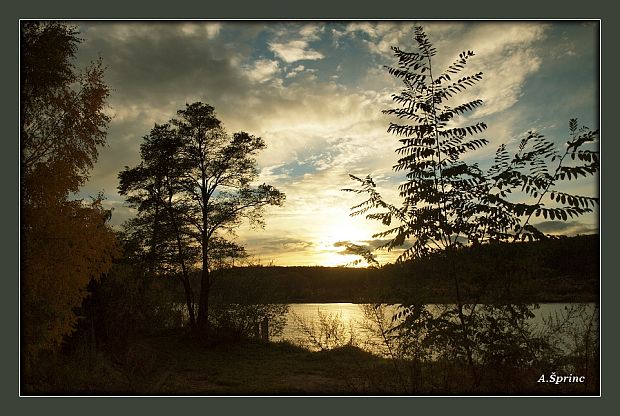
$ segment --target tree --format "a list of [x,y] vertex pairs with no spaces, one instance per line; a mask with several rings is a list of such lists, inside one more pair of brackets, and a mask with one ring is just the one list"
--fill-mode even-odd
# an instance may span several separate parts
[[[471,325],[476,306],[464,308],[464,298],[454,253],[465,246],[506,241],[533,240],[548,238],[530,220],[536,216],[564,221],[589,212],[599,203],[597,197],[573,195],[562,191],[560,187],[563,181],[594,175],[598,172],[598,152],[585,147],[596,140],[599,131],[579,127],[576,119],[569,122],[570,135],[563,153],[558,152],[553,143],[534,131],[526,133],[512,157],[506,145],[500,146],[490,168],[485,171],[466,156],[487,145],[488,140],[476,136],[486,131],[486,124],[481,121],[465,126],[457,126],[456,121],[482,105],[479,99],[463,103],[451,103],[458,94],[482,80],[482,73],[459,75],[474,55],[472,51],[463,52],[443,73],[438,73],[431,63],[436,51],[421,27],[416,27],[414,39],[418,50],[408,53],[397,47],[392,48],[398,61],[397,67],[386,67],[389,73],[403,82],[405,89],[391,97],[397,106],[383,112],[396,117],[396,121],[389,124],[388,132],[397,135],[400,145],[396,150],[399,158],[393,170],[406,173],[406,181],[399,186],[400,206],[388,203],[383,199],[371,177],[361,178],[350,175],[361,187],[346,190],[369,196],[366,200],[352,208],[352,216],[365,215],[367,219],[377,220],[389,228],[372,237],[389,239],[381,248],[389,250],[408,244],[398,261],[423,258],[433,255],[443,256],[452,264],[451,277],[454,282],[456,310],[448,313],[458,317],[460,338],[455,341],[464,348],[470,367],[474,369]],[[410,315],[419,308],[405,306],[399,317]]]
[[[89,172],[97,158],[99,147],[105,145],[106,129],[110,119],[104,112],[109,90],[103,81],[104,71],[101,60],[94,62],[83,71],[78,72],[72,62],[78,45],[81,41],[75,28],[55,23],[23,22],[21,29],[21,109],[22,177],[29,192],[23,195],[28,198],[47,194],[51,197],[64,198],[67,192],[77,192],[87,179]],[[51,170],[63,171],[62,175],[55,177],[45,174]]]
[[[225,132],[212,106],[198,102],[188,105],[177,113],[178,117],[159,129],[160,133],[165,132],[156,143],[152,138],[157,126],[145,140],[142,149],[143,162],[138,168],[128,169],[121,173],[121,193],[130,194],[129,201],[138,208],[139,218],[145,219],[147,214],[152,215],[150,222],[154,234],[161,232],[154,230],[164,222],[155,214],[158,206],[165,207],[169,213],[167,221],[174,223],[179,235],[193,239],[193,243],[186,242],[177,244],[177,253],[185,247],[198,247],[201,270],[196,328],[201,335],[207,335],[209,328],[209,296],[212,283],[212,271],[224,257],[234,256],[242,252],[241,247],[225,239],[226,234],[233,233],[243,220],[249,220],[252,225],[263,226],[263,208],[269,205],[282,205],[285,195],[268,184],[252,186],[258,175],[255,155],[266,146],[262,139],[243,132],[230,135]],[[167,202],[162,201],[160,186],[165,183]],[[157,156],[165,153],[167,159],[156,162]],[[150,145],[151,153],[144,151]]]
[[190,272],[193,264],[197,262],[197,252],[189,240],[188,220],[184,217],[188,207],[182,195],[183,187],[184,164],[175,159],[179,154],[182,143],[179,136],[170,124],[156,125],[144,139],[140,150],[142,161],[138,166],[131,169],[127,167],[119,175],[119,194],[127,196],[127,202],[139,212],[139,216],[128,223],[126,228],[133,233],[141,233],[148,274],[151,278],[160,272],[178,276],[184,288],[190,326],[196,328],[194,295],[191,285]]
[[[598,197],[569,195],[557,188],[562,181],[593,175],[598,172],[598,151],[582,148],[596,139],[598,131],[579,127],[576,119],[569,122],[571,138],[567,141],[564,154],[559,154],[553,143],[532,130],[521,140],[517,152],[511,157],[506,145],[499,146],[492,166],[485,173],[478,164],[467,161],[467,153],[479,149],[488,144],[488,139],[472,137],[486,130],[486,123],[480,122],[463,127],[455,126],[454,117],[465,115],[483,104],[479,99],[452,106],[445,105],[453,96],[482,80],[482,73],[464,76],[453,82],[451,77],[461,72],[474,54],[471,50],[461,53],[456,61],[437,77],[430,60],[437,53],[422,28],[417,27],[415,36],[418,52],[406,52],[393,47],[399,68],[386,67],[390,74],[403,81],[405,88],[400,94],[393,95],[397,108],[383,110],[385,114],[397,116],[398,122],[391,122],[387,132],[397,135],[401,146],[395,150],[400,157],[394,167],[395,172],[406,172],[406,181],[398,187],[403,206],[388,204],[383,200],[370,176],[363,179],[350,175],[362,188],[346,190],[369,195],[368,199],[353,208],[352,215],[362,215],[392,227],[374,236],[383,238],[393,236],[383,248],[390,250],[412,240],[411,246],[399,257],[400,261],[471,244],[522,239],[540,239],[546,237],[530,221],[533,215],[565,220],[590,212],[598,202]],[[560,206],[546,206],[542,199],[546,197]],[[571,166],[565,165],[569,158],[583,163]],[[521,201],[510,197],[520,193]],[[554,161],[556,170],[550,171]]]
[[101,194],[89,204],[69,198],[85,183],[98,155],[98,147],[104,145],[109,118],[104,112],[109,90],[103,79],[103,68],[99,60],[82,71],[77,71],[72,62],[80,40],[76,28],[52,22],[44,23],[27,21],[21,24],[21,138],[22,268],[21,278],[22,300],[22,327],[26,365],[30,365],[41,351],[53,349],[73,330],[78,318],[74,312],[86,295],[89,281],[97,278],[111,268],[112,258],[116,252],[116,239],[106,223],[110,217],[110,211],[103,209]]
[[184,184],[188,200],[193,207],[193,224],[195,228],[195,236],[201,248],[202,265],[198,315],[197,320],[198,329],[203,335],[208,333],[209,325],[208,316],[211,281],[211,241],[224,231],[232,232],[245,218],[255,225],[262,225],[262,209],[268,205],[282,205],[285,195],[272,186],[264,184],[252,189],[251,184],[258,176],[255,155],[266,146],[261,138],[241,132],[229,136],[221,126],[212,106],[198,102],[186,106],[186,109],[177,111],[179,118],[173,121],[183,142],[181,157],[183,165],[190,170],[185,173]]

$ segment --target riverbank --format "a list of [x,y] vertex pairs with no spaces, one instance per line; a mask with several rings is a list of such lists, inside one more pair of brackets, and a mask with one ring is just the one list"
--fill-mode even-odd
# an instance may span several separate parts
[[312,352],[288,343],[267,343],[251,341],[204,346],[191,339],[182,330],[174,330],[134,340],[122,354],[111,354],[85,349],[81,349],[45,362],[37,369],[36,385],[23,386],[22,394],[85,395],[200,395],[215,396],[292,395],[296,396],[315,395],[457,395],[461,394],[504,395],[584,395],[597,394],[597,383],[538,383],[541,369],[533,367],[507,373],[503,368],[489,368],[478,388],[468,387],[466,370],[458,364],[443,362],[415,366],[410,363],[377,357],[350,345],[328,351]]
[[343,347],[332,351],[312,352],[286,342],[269,342],[247,341],[204,346],[189,337],[183,330],[175,330],[134,340],[123,353],[109,354],[84,348],[43,361],[37,371],[36,384],[23,386],[23,394],[83,395],[315,395],[336,395],[382,393],[397,391],[391,380],[391,362],[354,347]]
[[[451,320],[433,321],[442,325],[424,328],[435,332],[418,347],[442,354],[442,361],[430,360],[413,347],[399,357],[422,357],[419,361],[383,358],[342,343],[332,350],[313,352],[285,342],[265,343],[246,339],[251,333],[229,325],[235,317],[217,307],[233,303],[241,307],[241,320],[251,316],[252,310],[243,312],[245,306],[295,302],[422,303],[455,304],[453,271],[457,269],[462,301],[482,305],[575,302],[597,303],[599,291],[598,236],[585,236],[554,241],[466,248],[449,257],[443,256],[376,269],[259,267],[226,269],[214,275],[211,312],[222,330],[205,345],[192,338],[180,327],[183,318],[178,309],[177,281],[168,277],[145,282],[112,277],[93,287],[93,296],[84,304],[77,331],[65,340],[61,352],[41,358],[36,367],[22,372],[22,394],[63,395],[448,395],[596,395],[598,387],[598,321],[587,314],[577,316],[584,325],[573,328],[564,336],[574,344],[571,354],[562,354],[546,337],[529,339],[521,333],[503,331],[502,314],[479,320],[477,328],[468,324],[469,331],[475,330],[476,350],[482,358],[473,365],[463,359],[460,326],[444,326]],[[588,374],[586,383],[539,383],[541,376],[562,373]],[[559,328],[570,313],[564,312],[552,324]],[[519,308],[510,315],[525,316]],[[328,334],[334,332],[334,325],[327,325]]]

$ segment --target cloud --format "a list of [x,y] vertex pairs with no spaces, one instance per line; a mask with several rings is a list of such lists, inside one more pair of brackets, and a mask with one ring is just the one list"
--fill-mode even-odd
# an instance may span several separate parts
[[[373,233],[381,229],[380,223],[349,217],[349,207],[361,201],[361,196],[340,191],[353,185],[347,174],[372,175],[389,202],[399,202],[396,185],[404,178],[392,171],[398,139],[385,132],[390,119],[380,111],[393,105],[390,95],[402,87],[381,66],[393,63],[391,45],[410,49],[415,22],[286,23],[196,22],[187,23],[87,22],[81,24],[84,40],[79,49],[78,66],[101,56],[107,68],[106,80],[113,90],[110,99],[112,119],[108,136],[108,147],[104,148],[83,194],[92,195],[103,188],[114,211],[113,221],[121,222],[132,214],[116,191],[118,173],[125,166],[135,166],[139,161],[139,144],[155,123],[167,122],[187,103],[201,101],[213,105],[228,132],[245,131],[263,138],[268,146],[258,157],[260,180],[278,187],[288,195],[284,207],[267,209],[265,230],[239,230],[239,237],[254,255],[267,254],[279,264],[315,264],[337,260],[335,242],[347,240],[367,245]],[[481,117],[490,126],[485,136],[493,142],[479,157],[494,153],[497,145],[531,128],[526,117],[541,114],[550,105],[549,100],[535,104],[524,95],[533,79],[549,76],[544,67],[549,58],[540,44],[549,37],[549,26],[535,22],[521,24],[489,22],[422,22],[438,49],[437,68],[446,66],[463,50],[472,49],[477,53],[467,70],[484,72],[483,83],[457,96],[461,99],[483,98],[487,105],[458,122],[466,123]],[[585,83],[573,85],[569,95],[557,77],[547,77],[544,82],[557,86],[555,97],[573,113],[591,107],[596,95]],[[576,59],[584,59],[582,43],[574,42]],[[554,120],[542,120],[541,125],[559,124]],[[379,253],[386,258],[394,253]],[[590,100],[584,106],[583,96]]]
[[370,22],[351,22],[345,27],[344,34],[353,35],[357,32],[361,32],[367,34],[371,38],[377,38],[379,35],[377,28],[377,24]]
[[207,34],[207,38],[211,39],[215,38],[219,33],[222,27],[222,23],[207,23],[205,26],[205,31]]
[[305,69],[304,65],[297,65],[297,66],[293,68],[287,73],[286,77],[288,78],[293,77],[304,71]]
[[287,63],[291,63],[302,60],[319,60],[324,58],[324,55],[319,52],[312,49],[308,48],[308,42],[304,40],[295,40],[284,43],[269,43],[269,49]]
[[349,261],[348,265],[364,264],[369,265],[373,264],[376,265],[380,265],[395,261],[396,259],[404,250],[403,248],[396,248],[390,251],[382,250],[377,250],[378,247],[388,242],[388,240],[372,240],[368,241],[359,242],[349,241],[338,241],[333,244],[334,247],[340,249],[335,253],[341,256],[345,256]]
[[246,75],[253,81],[261,83],[273,78],[279,71],[279,65],[277,61],[275,61],[264,59],[259,60],[255,61],[253,66],[247,69]]
[[325,27],[320,25],[314,24],[309,24],[301,27],[299,31],[299,35],[306,41],[315,41],[320,40],[320,35],[325,31]]
[[185,34],[189,36],[195,36],[204,34],[206,38],[210,40],[216,38],[219,34],[223,26],[222,23],[216,22],[190,22],[188,23],[180,23],[178,26],[180,31]]
[[254,237],[247,242],[251,245],[255,245],[260,247],[268,253],[278,252],[284,250],[302,250],[314,247],[314,242],[305,241],[301,239],[292,237]]
[[598,227],[575,221],[564,222],[562,221],[544,221],[534,225],[542,232],[555,235],[566,235],[571,236],[583,234],[594,234],[599,232]]
[[[522,98],[523,85],[528,78],[540,68],[541,60],[532,50],[518,50],[506,55],[494,62],[490,62],[485,64],[483,69],[487,69],[486,74],[480,88],[476,91],[475,95],[484,99],[485,105],[475,114],[480,117],[503,112],[511,107]],[[470,97],[463,96],[465,100]]]
[[479,22],[467,24],[456,22],[410,22],[395,24],[384,22],[375,23],[367,22],[355,22],[347,25],[344,34],[364,33],[368,38],[364,42],[370,52],[383,57],[389,63],[395,64],[391,47],[397,46],[406,51],[414,51],[413,30],[418,24],[422,25],[430,40],[439,52],[433,59],[436,76],[465,50],[473,50],[477,55],[470,60],[466,70],[457,76],[463,76],[482,71],[485,79],[480,85],[458,95],[458,101],[463,102],[476,98],[483,98],[487,104],[477,112],[478,116],[488,115],[501,112],[511,107],[520,99],[523,86],[528,77],[540,68],[542,57],[532,46],[543,39],[549,26],[538,22],[528,23]]

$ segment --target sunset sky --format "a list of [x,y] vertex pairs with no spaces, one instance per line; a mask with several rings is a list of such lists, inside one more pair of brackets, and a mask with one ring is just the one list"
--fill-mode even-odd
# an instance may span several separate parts
[[[344,265],[355,259],[342,254],[341,240],[373,245],[372,234],[381,227],[360,217],[349,218],[349,208],[361,199],[340,189],[353,185],[347,174],[373,175],[382,193],[396,203],[396,187],[404,178],[394,173],[396,138],[386,132],[390,119],[380,112],[391,106],[391,94],[400,91],[399,82],[391,78],[383,66],[395,63],[390,45],[411,51],[413,28],[421,24],[439,52],[434,65],[442,69],[464,50],[474,51],[467,73],[484,72],[484,80],[459,98],[484,100],[485,105],[470,116],[490,126],[483,136],[492,143],[474,156],[481,161],[492,156],[500,143],[515,143],[527,130],[536,129],[559,144],[567,138],[569,118],[576,118],[587,127],[598,128],[599,84],[599,22],[559,21],[554,22],[368,21],[298,21],[100,22],[76,22],[84,40],[78,51],[78,67],[100,56],[107,67],[106,80],[112,91],[109,102],[112,118],[108,134],[108,146],[100,152],[99,160],[80,196],[85,198],[102,190],[113,210],[112,224],[119,225],[133,214],[117,192],[119,170],[139,163],[139,144],[155,123],[166,123],[184,104],[201,101],[212,105],[229,133],[242,130],[265,139],[267,147],[259,157],[260,181],[271,184],[287,194],[285,206],[266,210],[266,228],[261,230],[239,229],[237,239],[257,261],[279,265]],[[597,213],[564,224],[548,220],[540,226],[544,231],[569,234],[597,232]],[[567,191],[585,195],[597,195],[596,179],[573,184]],[[386,254],[381,261],[391,260]]]

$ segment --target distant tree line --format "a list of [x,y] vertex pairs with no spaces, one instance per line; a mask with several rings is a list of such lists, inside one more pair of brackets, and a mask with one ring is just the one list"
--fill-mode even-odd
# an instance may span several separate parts
[[[598,297],[598,260],[599,254],[598,235],[585,235],[532,242],[509,243],[461,248],[449,262],[441,255],[409,260],[399,264],[387,264],[378,268],[319,267],[295,266],[290,267],[272,266],[233,267],[220,270],[212,288],[213,295],[222,301],[233,303],[314,303],[337,302],[376,303],[456,303],[449,272],[453,262],[457,266],[464,289],[462,294],[465,302],[504,303],[573,302],[595,302]],[[496,258],[505,259],[498,268]],[[178,300],[182,294],[177,292]]]

